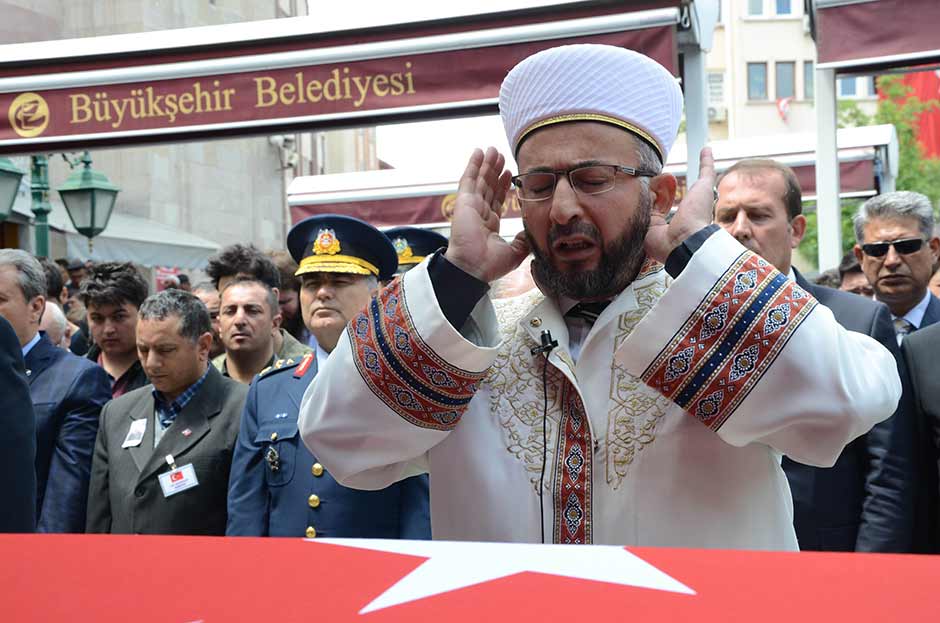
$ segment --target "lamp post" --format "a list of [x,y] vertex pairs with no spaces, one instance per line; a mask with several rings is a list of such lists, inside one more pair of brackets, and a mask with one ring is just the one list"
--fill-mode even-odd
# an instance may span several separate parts
[[9,216],[16,198],[22,176],[24,172],[16,167],[9,159],[0,157],[0,222],[6,220]]
[[93,237],[101,233],[107,227],[118,193],[120,189],[109,181],[105,175],[91,168],[92,158],[87,150],[77,161],[68,161],[73,168],[81,162],[81,167],[75,168],[64,184],[57,189],[73,224],[77,231],[88,238],[89,250],[91,250]]
[[48,158],[44,155],[31,156],[31,188],[32,200],[31,209],[35,216],[36,255],[40,257],[49,257],[49,240],[48,215],[51,209],[48,199],[49,184],[48,179]]

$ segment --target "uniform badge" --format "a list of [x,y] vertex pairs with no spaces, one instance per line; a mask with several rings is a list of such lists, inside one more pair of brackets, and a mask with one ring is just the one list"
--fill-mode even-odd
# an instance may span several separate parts
[[294,373],[294,377],[297,378],[303,377],[306,373],[308,369],[314,358],[314,353],[307,353],[303,358]]
[[413,251],[405,238],[399,237],[393,240],[393,244],[400,261],[411,259],[413,256]]
[[272,472],[277,472],[280,468],[280,459],[279,454],[276,449],[272,446],[270,446],[267,451],[265,455],[265,459],[269,466]]
[[333,229],[321,229],[318,233],[317,237],[313,245],[313,251],[314,255],[335,255],[341,251],[340,243]]

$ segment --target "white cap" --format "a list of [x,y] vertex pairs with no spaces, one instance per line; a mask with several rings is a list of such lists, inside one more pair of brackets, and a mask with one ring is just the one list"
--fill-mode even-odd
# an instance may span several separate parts
[[516,155],[520,144],[529,133],[544,126],[569,121],[598,121],[616,125],[640,137],[654,147],[664,163],[676,137],[683,107],[682,93],[675,79],[666,68],[645,55],[619,47],[593,44],[580,44],[556,47],[539,52],[523,60],[511,70],[501,85],[499,103],[500,112],[509,143]]

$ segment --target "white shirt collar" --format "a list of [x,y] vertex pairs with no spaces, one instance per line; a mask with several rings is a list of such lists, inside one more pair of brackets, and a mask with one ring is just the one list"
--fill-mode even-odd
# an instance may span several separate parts
[[796,281],[796,276],[794,270],[791,265],[787,276],[789,280],[795,283]]
[[[920,328],[925,313],[930,301],[931,293],[928,288],[922,300],[904,315],[903,318],[912,324],[916,329]],[[893,318],[897,318],[897,316],[892,315]]]
[[40,332],[37,332],[31,340],[27,344],[22,347],[22,355],[24,359],[41,338]]
[[318,366],[319,366],[326,362],[329,356],[329,354],[321,347],[319,343],[317,343],[316,348],[316,354],[317,362]]

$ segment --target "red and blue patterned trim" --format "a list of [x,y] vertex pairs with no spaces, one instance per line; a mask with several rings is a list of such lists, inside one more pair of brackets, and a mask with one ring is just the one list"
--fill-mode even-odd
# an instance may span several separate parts
[[354,318],[347,328],[354,360],[361,377],[379,399],[406,420],[419,427],[441,430],[452,430],[468,406],[485,372],[475,373],[455,368],[443,360],[422,340],[413,324],[402,290],[401,280],[396,280],[388,286],[361,312]]
[[554,543],[575,544],[589,544],[593,543],[592,528],[592,486],[593,464],[592,441],[587,415],[580,396],[568,378],[559,373],[561,385],[561,418],[555,456],[555,466],[553,490],[554,510]]
[[765,260],[748,251],[737,258],[700,303],[696,310],[643,374],[642,380],[714,430],[718,430],[767,370],[794,332],[817,303],[807,292],[778,272]]

